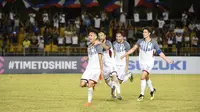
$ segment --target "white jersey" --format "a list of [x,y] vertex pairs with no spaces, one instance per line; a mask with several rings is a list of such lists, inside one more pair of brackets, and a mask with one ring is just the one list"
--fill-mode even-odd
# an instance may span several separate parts
[[103,50],[103,68],[114,66],[115,66],[116,63],[115,62],[114,52],[112,44],[110,41],[106,40],[106,44],[105,42],[106,46],[107,46],[111,49],[107,50]]
[[126,53],[126,52],[130,50],[130,44],[126,41],[122,42],[124,43],[119,43],[115,41],[116,42],[113,42],[114,49],[116,53],[115,60],[116,58],[116,65],[126,65],[126,58],[120,59],[120,57]]
[[136,44],[139,46],[139,60],[140,64],[148,64],[146,65],[150,64],[150,65],[154,64],[154,53],[156,50],[157,54],[159,54],[161,53],[160,47],[159,49],[159,46],[155,40],[151,40],[150,42],[147,42],[143,39],[139,39]]
[[139,15],[139,13],[134,13],[134,22],[140,22]]
[[87,69],[100,69],[100,65],[99,58],[98,54],[100,53],[101,55],[103,52],[103,48],[99,45],[92,45],[94,46],[89,46],[87,50],[88,52],[88,58],[89,58],[88,62]]
[[168,20],[169,16],[169,13],[167,12],[163,12],[163,18],[165,21]]
[[43,13],[42,17],[43,15],[43,22],[47,22],[49,20],[48,15],[48,13]]
[[152,12],[148,12],[147,15],[147,20],[150,21],[152,20]]

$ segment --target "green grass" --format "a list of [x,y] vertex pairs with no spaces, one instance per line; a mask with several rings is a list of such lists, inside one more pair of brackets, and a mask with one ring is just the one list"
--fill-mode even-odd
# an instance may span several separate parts
[[140,92],[140,76],[136,74],[136,77],[133,83],[128,82],[121,85],[121,90],[124,100],[120,101],[116,99],[111,99],[110,90],[104,82],[97,85],[94,94],[92,107],[88,108],[84,107],[84,103],[87,102],[87,88],[80,88],[79,83],[81,75],[0,75],[0,112],[200,112],[200,75],[150,75],[154,86],[158,90],[153,101],[149,101],[149,89],[147,88],[145,92],[145,98],[143,102],[136,102],[137,98]]

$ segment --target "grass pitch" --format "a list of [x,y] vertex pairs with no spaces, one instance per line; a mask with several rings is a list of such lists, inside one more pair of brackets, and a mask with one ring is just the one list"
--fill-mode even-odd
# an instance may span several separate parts
[[84,107],[84,105],[87,101],[87,88],[80,88],[79,85],[81,74],[77,75],[62,75],[56,74],[58,75],[0,75],[0,112],[200,112],[200,75],[151,75],[151,79],[153,83],[153,85],[157,90],[154,100],[150,101],[149,89],[147,88],[145,92],[145,99],[141,102],[136,102],[137,98],[140,93],[140,75],[136,75],[133,83],[128,82],[121,85],[121,95],[123,96],[123,100],[121,101],[111,98],[110,91],[109,87],[103,81],[97,85],[94,92],[93,103],[92,107]]

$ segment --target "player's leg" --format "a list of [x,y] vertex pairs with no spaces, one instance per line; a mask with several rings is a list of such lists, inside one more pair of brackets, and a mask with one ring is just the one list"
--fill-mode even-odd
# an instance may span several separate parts
[[95,84],[95,82],[91,80],[89,80],[88,83],[88,102],[84,105],[86,106],[90,106],[92,102],[93,93],[94,89],[93,88]]
[[[116,89],[117,94],[117,98],[120,100],[122,100],[122,98],[120,92],[120,85],[119,81],[117,77],[117,72],[112,72],[112,78],[114,86]],[[111,91],[113,92],[115,91]],[[113,93],[113,94],[114,94],[115,93]],[[116,95],[115,94],[115,96],[116,96]]]
[[119,71],[120,72],[117,72],[119,76],[120,81],[119,79],[121,85],[122,82],[123,83],[125,83],[129,78],[131,82],[133,81],[133,77],[132,73],[126,73],[126,71],[125,67],[126,69],[125,65],[122,65],[118,67]]
[[156,90],[157,89],[153,88],[152,82],[149,77],[149,73],[146,78],[147,85],[150,89],[150,100],[153,100],[154,98],[154,97]]
[[86,106],[90,106],[92,101],[93,94],[94,88],[98,81],[100,74],[100,69],[92,69],[91,72],[90,76],[89,74],[88,88],[88,102],[84,105]]
[[88,81],[85,79],[81,79],[80,83],[80,87],[87,87],[88,85]]
[[142,101],[144,98],[144,94],[146,86],[146,77],[148,74],[149,73],[145,70],[142,71],[141,82],[141,92],[137,100],[140,101]]
[[86,69],[83,74],[80,81],[80,87],[87,87],[88,85],[89,75],[91,74],[91,70],[90,69]]
[[156,91],[156,90],[157,89],[153,88],[152,81],[150,79],[150,74],[149,74],[151,70],[153,67],[154,63],[151,64],[151,65],[147,67],[147,71],[148,73],[146,77],[146,80],[147,84],[146,82],[147,85],[150,89],[150,97],[151,95],[150,100],[152,100],[154,99],[154,95]]
[[111,88],[113,87],[112,78],[111,80],[110,74],[110,70],[108,69],[104,69],[104,78],[107,85]]
[[131,81],[132,83],[134,78],[132,73],[130,72],[129,72],[125,74],[124,77],[123,83],[127,81],[129,79],[130,79],[130,83]]

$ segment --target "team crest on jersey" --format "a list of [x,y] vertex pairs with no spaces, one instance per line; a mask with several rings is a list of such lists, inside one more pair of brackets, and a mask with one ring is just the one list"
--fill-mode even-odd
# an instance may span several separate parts
[[123,52],[125,48],[124,45],[125,44],[116,44],[115,47],[116,52]]

